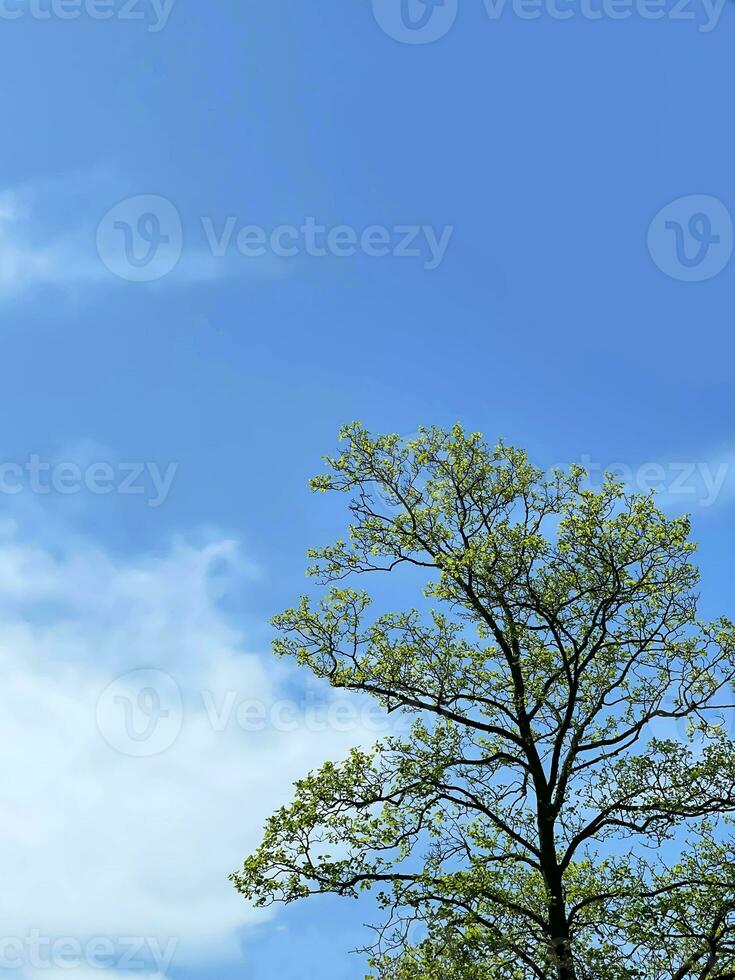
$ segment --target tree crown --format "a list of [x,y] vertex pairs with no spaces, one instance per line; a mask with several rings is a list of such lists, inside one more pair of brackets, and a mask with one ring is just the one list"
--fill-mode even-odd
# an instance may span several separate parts
[[[357,422],[341,430],[345,448],[311,484],[318,492],[337,491],[351,495],[349,538],[311,552],[311,573],[330,588],[316,607],[307,598],[277,617],[276,653],[292,657],[338,689],[369,693],[388,711],[408,715],[412,727],[309,775],[297,784],[295,801],[270,818],[261,847],[231,879],[242,894],[261,905],[327,892],[350,896],[374,887],[385,913],[370,958],[377,975],[412,980],[434,977],[521,980],[735,978],[735,872],[725,827],[735,807],[735,751],[725,725],[735,670],[735,626],[725,618],[709,624],[697,620],[697,583],[688,517],[667,518],[651,496],[634,495],[610,477],[599,490],[586,489],[581,467],[546,474],[531,465],[525,453],[502,443],[491,449],[477,433],[429,428],[407,441],[395,435],[373,436]],[[418,608],[372,615],[370,595],[345,581],[372,572],[396,573],[410,568],[426,579]]]

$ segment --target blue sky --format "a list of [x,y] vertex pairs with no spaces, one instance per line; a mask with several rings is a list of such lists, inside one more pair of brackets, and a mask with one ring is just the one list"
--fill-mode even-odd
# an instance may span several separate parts
[[[7,677],[3,757],[18,780],[3,781],[4,863],[13,884],[2,901],[7,936],[77,937],[176,937],[170,980],[222,977],[349,980],[363,976],[365,964],[345,951],[362,941],[370,907],[327,900],[267,917],[253,915],[224,880],[255,841],[265,814],[288,797],[291,779],[370,732],[364,716],[339,736],[317,724],[269,725],[250,733],[231,721],[213,727],[201,691],[272,703],[304,695],[306,681],[270,659],[268,619],[303,590],[304,551],[338,532],[343,515],[305,490],[341,423],[357,418],[375,430],[412,433],[421,424],[456,422],[526,447],[543,466],[580,459],[626,467],[634,482],[657,481],[668,509],[692,511],[704,575],[703,608],[729,613],[735,484],[732,297],[733,134],[730,115],[735,4],[663,3],[660,20],[645,16],[644,1],[570,2],[523,8],[452,0],[427,15],[438,37],[430,43],[401,25],[399,0],[227,0],[105,7],[111,19],[98,18],[90,0],[67,0],[67,20],[49,0],[5,0],[0,6],[3,153],[0,162],[0,306],[3,328],[0,433],[0,657]],[[166,671],[181,692],[184,722],[174,744],[141,759],[119,749],[100,691],[139,668]],[[259,257],[238,251],[237,235],[249,225],[252,243],[266,242]],[[146,248],[164,235],[159,266],[145,266]],[[272,248],[274,230],[282,227],[295,255]],[[15,971],[25,980],[39,972],[25,953]],[[325,229],[319,247],[301,230],[308,221]],[[104,961],[115,979],[126,967],[117,953]],[[101,975],[85,961],[75,973],[79,980]],[[229,221],[232,237],[222,256],[216,246]],[[152,282],[131,281],[150,267]]]

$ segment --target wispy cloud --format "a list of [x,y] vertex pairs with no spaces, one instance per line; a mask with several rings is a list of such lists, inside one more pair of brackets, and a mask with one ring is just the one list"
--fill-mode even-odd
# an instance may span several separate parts
[[85,251],[83,237],[80,229],[44,234],[39,216],[32,213],[28,199],[21,192],[5,191],[0,197],[0,298],[12,298],[34,287],[59,287],[100,282],[105,276],[105,271],[100,262]]
[[[31,294],[47,291],[76,296],[85,289],[121,286],[154,281],[170,288],[245,276],[268,277],[282,273],[284,265],[270,258],[244,263],[234,255],[216,256],[201,233],[190,243],[181,234],[180,218],[174,205],[163,196],[132,194],[130,184],[106,173],[94,172],[32,182],[18,187],[0,190],[0,303],[28,299]],[[137,221],[152,218],[146,209],[137,209],[147,202],[153,202],[153,219],[157,222],[156,206],[174,215],[180,237],[174,242],[162,231],[166,246],[152,258],[150,267],[142,271],[135,249],[142,249],[143,256],[150,242],[144,237],[137,241]]]

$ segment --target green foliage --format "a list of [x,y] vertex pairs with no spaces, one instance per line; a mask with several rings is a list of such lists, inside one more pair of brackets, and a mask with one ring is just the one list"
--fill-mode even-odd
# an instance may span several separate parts
[[[306,599],[276,618],[278,655],[290,656],[338,689],[367,693],[388,711],[410,715],[409,735],[389,737],[339,763],[330,762],[298,783],[294,801],[270,818],[261,847],[231,879],[244,896],[261,906],[328,892],[352,897],[373,888],[385,914],[370,952],[374,976],[399,980],[545,980],[670,980],[735,978],[735,874],[726,824],[735,807],[735,749],[723,725],[735,669],[735,628],[729,620],[698,622],[689,520],[662,515],[651,496],[630,495],[610,478],[597,493],[585,488],[580,467],[546,477],[516,448],[486,445],[479,434],[428,429],[407,442],[394,435],[374,437],[355,423],[340,433],[347,447],[312,484],[315,491],[348,493],[352,518],[347,540],[311,552],[312,574],[330,587],[318,606]],[[427,582],[417,609],[372,616],[369,593],[348,587],[345,579],[368,572],[400,573],[403,568],[421,572]]]

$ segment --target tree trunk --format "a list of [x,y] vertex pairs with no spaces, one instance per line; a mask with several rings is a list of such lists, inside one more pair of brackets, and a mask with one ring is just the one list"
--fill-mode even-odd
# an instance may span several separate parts
[[549,944],[551,961],[556,970],[558,980],[576,980],[576,972],[572,952],[571,936],[567,914],[562,872],[559,866],[556,852],[554,820],[549,811],[542,809],[539,814],[539,832],[542,859],[541,864],[548,895],[548,908]]
[[539,839],[540,865],[547,891],[548,901],[549,949],[551,963],[556,970],[557,980],[576,980],[576,971],[573,957],[570,928],[567,914],[562,871],[559,865],[556,843],[556,829],[555,824],[558,811],[552,804],[548,786],[542,772],[536,774],[535,782],[538,801],[537,806],[537,815]]
[[565,904],[560,881],[558,893],[550,895],[549,912],[549,925],[551,933],[550,943],[552,956],[552,961],[556,968],[558,980],[576,980],[576,972],[573,960],[569,926],[566,914]]

